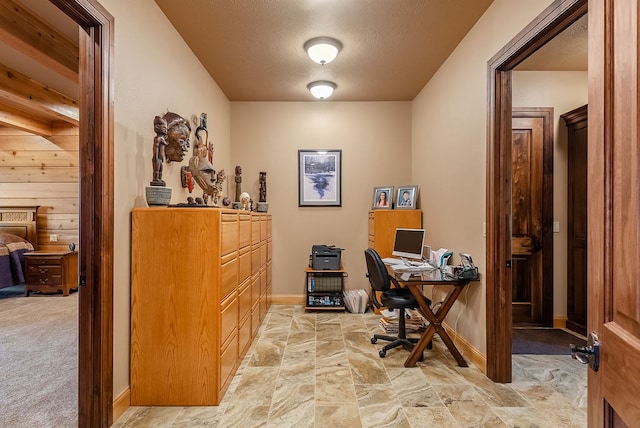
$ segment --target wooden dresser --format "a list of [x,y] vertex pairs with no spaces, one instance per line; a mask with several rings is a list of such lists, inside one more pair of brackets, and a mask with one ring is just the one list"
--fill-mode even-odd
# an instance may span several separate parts
[[271,294],[271,214],[212,208],[176,208],[154,207],[133,209],[132,217],[131,361],[131,406],[198,406],[219,404],[269,307]]
[[422,211],[417,209],[413,210],[408,210],[402,209],[400,210],[370,210],[368,216],[368,246],[375,249],[382,258],[391,256],[394,242],[396,228],[422,228]]
[[49,293],[62,291],[63,296],[68,296],[70,291],[78,289],[78,253],[69,251],[63,252],[34,251],[24,254],[25,264],[25,295],[29,296],[29,292],[36,291]]

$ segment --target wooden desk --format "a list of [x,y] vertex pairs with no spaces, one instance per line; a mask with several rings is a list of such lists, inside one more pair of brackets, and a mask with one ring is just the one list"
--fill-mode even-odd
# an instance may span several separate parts
[[[434,334],[437,332],[457,362],[460,367],[468,367],[468,364],[458,350],[442,324],[448,313],[462,291],[468,285],[471,280],[467,279],[455,279],[446,276],[439,271],[433,271],[431,272],[424,272],[417,275],[413,275],[407,279],[402,279],[402,274],[398,273],[391,273],[394,277],[403,287],[407,287],[415,297],[420,306],[419,310],[429,323],[428,327],[424,331],[405,362],[404,367],[414,367],[422,355],[427,345],[432,339]],[[442,303],[435,313],[432,310],[422,297],[422,285],[446,285],[451,286],[451,289]]]

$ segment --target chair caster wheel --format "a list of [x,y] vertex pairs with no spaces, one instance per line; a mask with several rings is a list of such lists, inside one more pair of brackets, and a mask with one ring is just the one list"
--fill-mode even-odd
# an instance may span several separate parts
[[377,343],[377,339],[372,337],[371,340],[371,344],[375,344]]
[[386,350],[383,349],[379,351],[379,355],[382,359],[383,358],[386,356]]

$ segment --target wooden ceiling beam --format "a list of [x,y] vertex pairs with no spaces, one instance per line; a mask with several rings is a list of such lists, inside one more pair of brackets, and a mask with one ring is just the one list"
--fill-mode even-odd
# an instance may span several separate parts
[[41,119],[31,116],[24,112],[6,106],[0,105],[0,125],[24,131],[47,138],[51,137],[53,126],[51,121],[44,121]]
[[7,44],[15,49],[25,53],[46,67],[75,82],[79,81],[78,71],[79,63],[79,48],[77,43],[71,40],[67,36],[40,19],[27,9],[14,0],[0,0],[0,38]]
[[33,80],[27,76],[0,64],[0,101],[21,109],[24,108],[31,112],[41,113],[45,117],[61,120],[79,126],[79,110],[77,101],[40,83]]

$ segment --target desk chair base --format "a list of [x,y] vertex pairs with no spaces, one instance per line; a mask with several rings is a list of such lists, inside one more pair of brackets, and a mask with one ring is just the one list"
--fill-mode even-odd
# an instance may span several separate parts
[[[384,346],[379,352],[379,357],[384,358],[388,350],[401,346],[406,350],[411,351],[419,339],[417,338],[402,338],[383,335],[375,334],[371,339],[371,344],[376,344],[378,340],[385,340],[391,342],[390,344]],[[431,340],[427,346],[427,349],[432,349],[432,342]],[[423,361],[422,356],[419,361]]]

